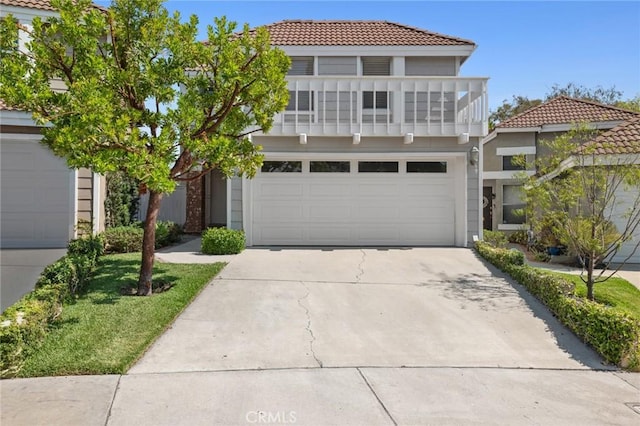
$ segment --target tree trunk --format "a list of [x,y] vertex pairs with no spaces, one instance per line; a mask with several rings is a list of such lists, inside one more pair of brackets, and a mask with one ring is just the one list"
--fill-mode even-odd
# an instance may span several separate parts
[[587,300],[594,300],[594,294],[593,290],[594,284],[593,274],[595,263],[595,257],[594,253],[590,253],[589,258],[587,264],[587,280],[586,284],[587,288]]
[[137,295],[142,296],[147,296],[152,294],[152,276],[154,260],[155,242],[155,234],[156,224],[160,206],[161,199],[163,194],[155,191],[150,191],[149,196],[149,200],[144,227],[142,253],[142,260],[138,284]]

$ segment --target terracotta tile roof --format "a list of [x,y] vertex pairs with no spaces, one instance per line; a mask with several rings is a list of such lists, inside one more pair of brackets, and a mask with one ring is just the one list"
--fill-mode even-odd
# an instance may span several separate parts
[[8,106],[8,104],[7,106],[1,98],[0,100],[0,111],[20,111],[20,109]]
[[543,125],[558,124],[568,124],[585,121],[590,122],[615,121],[621,121],[629,119],[638,115],[634,112],[594,102],[576,99],[564,96],[560,96],[532,108],[505,121],[497,125],[496,128],[521,128],[538,127]]
[[12,6],[50,11],[54,11],[55,9],[51,4],[49,0],[0,0],[0,5]]
[[386,21],[336,20],[285,20],[264,26],[270,33],[272,45],[281,46],[429,46],[475,46],[474,42],[413,27]]
[[593,141],[588,142],[581,146],[578,152],[584,152],[585,148],[590,150],[595,148],[595,154],[640,154],[640,116],[626,121],[596,137]]

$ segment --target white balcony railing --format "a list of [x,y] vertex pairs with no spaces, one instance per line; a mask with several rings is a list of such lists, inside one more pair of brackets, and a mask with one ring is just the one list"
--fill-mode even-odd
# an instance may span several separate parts
[[290,93],[290,103],[286,110],[275,117],[270,135],[294,135],[302,133],[326,136],[347,136],[356,133],[367,136],[401,135],[412,132],[415,136],[456,136],[466,132],[471,136],[483,136],[488,132],[487,78],[434,77],[369,77],[345,78],[290,76],[288,82]]

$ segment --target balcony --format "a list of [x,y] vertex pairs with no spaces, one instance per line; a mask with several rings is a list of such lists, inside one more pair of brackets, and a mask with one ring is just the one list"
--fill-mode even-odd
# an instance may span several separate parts
[[487,78],[434,77],[372,77],[342,78],[299,76],[289,76],[290,104],[284,112],[276,115],[270,135],[294,135],[303,133],[314,136],[350,136],[356,133],[366,136],[399,136],[411,132],[416,136],[457,136],[465,132],[472,136],[486,136],[488,125]]

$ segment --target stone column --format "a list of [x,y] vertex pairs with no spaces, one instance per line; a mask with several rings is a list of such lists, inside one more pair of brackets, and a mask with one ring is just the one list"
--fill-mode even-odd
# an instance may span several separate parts
[[186,200],[186,219],[184,229],[185,233],[200,233],[204,228],[204,222],[203,218],[204,212],[203,206],[204,198],[204,176],[187,183]]

